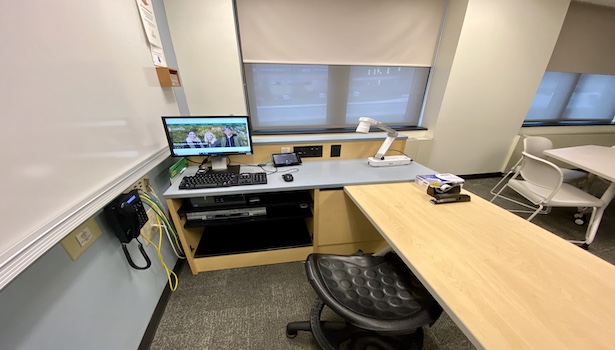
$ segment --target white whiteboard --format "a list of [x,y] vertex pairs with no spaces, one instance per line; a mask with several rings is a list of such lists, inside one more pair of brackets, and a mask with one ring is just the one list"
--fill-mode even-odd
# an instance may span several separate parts
[[0,211],[2,218],[0,243],[0,289],[60,239],[125,188],[115,188],[120,184],[142,175],[167,156],[165,136],[160,119],[161,115],[178,115],[178,109],[172,89],[160,87],[134,0],[84,1],[47,1],[25,2],[13,0],[0,2],[0,42],[2,46],[0,109],[1,113],[2,177]]

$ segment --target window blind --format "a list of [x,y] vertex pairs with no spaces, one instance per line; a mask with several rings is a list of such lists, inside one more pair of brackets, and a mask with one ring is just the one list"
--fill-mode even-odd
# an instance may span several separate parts
[[569,72],[593,74],[615,75],[615,27],[615,9],[603,6],[584,3],[572,2],[570,6],[547,69],[549,71]]
[[409,1],[389,0],[295,0],[236,0],[237,12],[242,52],[244,63],[265,63],[400,66],[428,67],[432,64],[446,4],[446,0],[413,0]]

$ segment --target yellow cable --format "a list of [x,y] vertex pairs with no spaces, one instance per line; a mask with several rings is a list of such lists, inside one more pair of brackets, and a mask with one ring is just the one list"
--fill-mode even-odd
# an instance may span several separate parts
[[150,240],[144,235],[141,235],[145,240],[154,246],[157,252],[157,254],[162,266],[166,272],[169,284],[170,290],[174,292],[177,288],[178,282],[178,277],[173,271],[169,269],[165,263],[161,252],[162,238],[163,234],[162,229],[162,225],[159,216],[156,216],[159,232],[159,245],[157,246]]
[[[165,222],[168,230],[169,228],[169,224],[170,224],[158,206],[149,198],[145,196],[140,196],[141,199],[146,202],[155,213],[157,218],[158,222],[160,222],[159,217],[161,217],[165,218]],[[185,253],[182,246],[178,240],[177,234],[173,234],[173,239],[175,242],[175,247],[178,248],[179,252],[185,255]],[[162,230],[161,227],[160,230]]]
[[157,215],[163,218],[168,229],[171,229],[174,235],[175,242],[179,245],[181,250],[181,246],[177,240],[177,234],[174,228],[170,223],[167,218],[165,213],[163,212],[158,203],[157,203],[147,196],[141,197],[141,199],[146,201],[145,202],[154,210]]
[[[173,234],[170,236],[173,236],[173,240],[175,243],[174,245],[181,254],[186,255],[183,250],[182,246],[177,239],[177,235]],[[155,214],[156,214],[156,219],[159,220],[160,215],[161,214],[157,212],[156,209],[152,208],[153,209]],[[164,226],[168,228],[170,224],[168,223]]]

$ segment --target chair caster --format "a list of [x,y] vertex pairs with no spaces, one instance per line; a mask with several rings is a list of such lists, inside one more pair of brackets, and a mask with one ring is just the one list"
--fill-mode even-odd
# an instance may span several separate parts
[[286,325],[286,337],[292,339],[296,337],[299,331],[311,331],[311,326],[309,322],[292,322]]
[[589,246],[590,245],[585,243],[581,245],[581,248],[585,250],[588,250]]
[[292,332],[289,332],[287,329],[286,333],[286,337],[290,339],[292,339],[296,337],[298,333],[296,331]]
[[585,215],[580,213],[576,213],[575,215],[574,213],[574,220],[575,224],[576,224],[580,226],[585,224]]

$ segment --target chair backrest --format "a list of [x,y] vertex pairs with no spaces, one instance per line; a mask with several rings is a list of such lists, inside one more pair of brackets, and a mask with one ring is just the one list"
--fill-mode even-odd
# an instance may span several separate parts
[[525,181],[527,181],[532,184],[552,191],[549,196],[547,196],[546,200],[550,200],[553,195],[561,188],[563,181],[563,174],[560,168],[554,164],[544,159],[535,156],[526,152],[522,152],[523,157],[523,161],[519,172]]
[[553,148],[553,144],[551,140],[547,138],[538,136],[532,136],[524,138],[524,151],[530,154],[543,159],[547,159],[547,156],[543,154],[543,151]]

